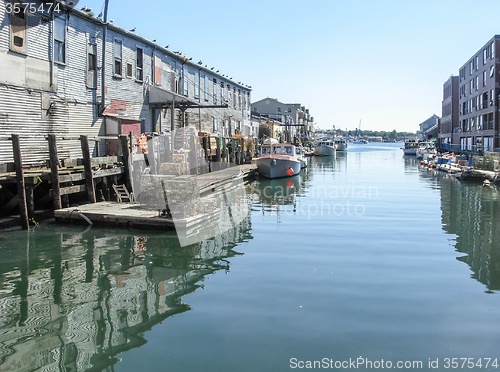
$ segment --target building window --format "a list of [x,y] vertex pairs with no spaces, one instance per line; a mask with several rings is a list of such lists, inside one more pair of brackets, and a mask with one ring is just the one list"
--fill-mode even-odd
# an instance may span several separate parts
[[97,64],[96,49],[96,45],[94,44],[89,44],[87,48],[88,49],[87,70],[87,87],[91,89],[96,89],[97,87]]
[[143,80],[143,52],[142,48],[137,48],[136,51],[136,80],[142,82]]
[[490,65],[490,71],[489,73],[491,78],[492,77],[494,76],[494,65],[492,65],[491,67]]
[[122,41],[115,38],[114,43],[114,75],[117,77],[122,77]]
[[215,132],[215,134],[218,130],[218,122],[217,118],[213,117],[213,132]]
[[205,101],[208,101],[209,99],[209,90],[208,77],[209,76],[205,75],[204,94]]
[[189,76],[187,66],[184,66],[183,69],[183,94],[186,96],[188,96],[189,80]]
[[12,1],[11,22],[11,42],[10,49],[15,52],[26,53],[26,20],[25,5],[17,1]]
[[217,81],[214,77],[213,82],[213,103],[216,104],[217,104]]
[[66,19],[58,17],[54,19],[54,61],[65,63],[65,58],[66,34]]
[[133,74],[133,67],[131,63],[127,63],[126,66],[126,75],[128,78],[132,78]]
[[194,78],[194,94],[195,98],[199,99],[200,97],[200,75],[199,71],[195,71]]
[[278,107],[277,110],[278,113],[281,113],[281,107]]

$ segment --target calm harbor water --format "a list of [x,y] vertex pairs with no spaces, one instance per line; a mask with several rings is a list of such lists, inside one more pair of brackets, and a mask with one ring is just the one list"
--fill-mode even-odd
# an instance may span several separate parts
[[248,212],[224,234],[182,247],[176,234],[44,224],[27,232],[9,231],[0,232],[0,371],[80,371],[90,370],[135,371],[287,371],[309,366],[347,370],[356,360],[358,369],[382,367],[429,370],[460,369],[464,360],[478,370],[498,370],[500,335],[500,195],[497,190],[472,183],[462,183],[449,176],[419,167],[415,158],[404,158],[398,144],[349,145],[347,154],[338,154],[336,158],[310,158],[308,168],[297,177],[279,180],[259,180],[244,185]]

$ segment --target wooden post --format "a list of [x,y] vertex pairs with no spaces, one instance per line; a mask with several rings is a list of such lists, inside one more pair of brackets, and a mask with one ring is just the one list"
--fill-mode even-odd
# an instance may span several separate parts
[[[28,217],[30,219],[34,219],[35,210],[34,203],[34,184],[29,182],[25,183],[26,201]],[[30,181],[33,182],[33,180]]]
[[205,159],[206,163],[208,166],[208,170],[203,170],[205,174],[206,171],[210,172],[210,165],[208,155],[208,137],[204,137],[206,136],[202,137],[202,145]]
[[240,148],[241,146],[240,153],[240,164],[244,164],[245,160],[245,156],[244,145],[245,140],[246,139],[242,138],[240,140]]
[[18,206],[19,204],[20,220],[22,229],[27,230],[29,226],[28,215],[27,211],[24,175],[22,167],[22,158],[20,146],[20,142],[19,135],[15,134],[12,134],[12,142],[13,148],[14,162],[16,173],[16,181],[19,200]]
[[80,137],[82,153],[84,165],[85,177],[88,201],[91,203],[95,203],[96,201],[94,188],[94,184],[90,153],[89,148],[89,144],[87,135],[81,135]]
[[50,166],[51,174],[50,174],[52,193],[53,205],[54,211],[62,208],[61,200],[60,187],[59,171],[59,164],[57,148],[56,140],[56,136],[51,133],[48,137],[49,152],[50,160]]
[[216,150],[216,161],[220,163],[221,161],[221,148],[220,137],[217,137],[216,144],[217,145]]
[[131,191],[132,189],[132,182],[131,161],[131,157],[129,149],[129,143],[127,135],[120,135],[119,137],[122,150],[123,162],[125,170],[125,183],[128,190]]
[[172,162],[173,159],[172,154],[173,154],[171,140],[171,139],[173,135],[172,133],[170,136],[166,136],[164,137],[165,145],[165,155],[166,153],[165,160],[167,162]]
[[155,152],[154,137],[148,134],[147,138],[147,142],[148,146],[147,145],[148,150],[147,155],[148,160],[150,169],[150,174],[157,174],[156,168],[157,160],[156,162]]
[[193,134],[189,134],[189,142],[190,148],[188,157],[188,161],[190,168],[190,174],[198,175],[198,164],[196,150],[195,138]]

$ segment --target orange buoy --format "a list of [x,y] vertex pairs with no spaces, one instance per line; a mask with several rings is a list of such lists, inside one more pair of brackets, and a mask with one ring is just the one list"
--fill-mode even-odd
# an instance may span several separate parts
[[287,183],[287,188],[293,188],[294,186],[294,184],[292,180],[288,180]]
[[292,168],[289,168],[287,171],[287,175],[289,176],[293,176],[294,172]]

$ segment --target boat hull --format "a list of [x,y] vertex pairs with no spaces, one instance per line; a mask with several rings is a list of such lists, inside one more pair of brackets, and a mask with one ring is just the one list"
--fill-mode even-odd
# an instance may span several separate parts
[[332,156],[336,154],[336,150],[334,147],[330,146],[320,145],[318,145],[314,147],[314,155],[319,156]]
[[417,149],[403,149],[404,155],[412,156],[416,156],[417,154]]
[[257,168],[260,174],[265,177],[273,179],[274,178],[289,177],[295,175],[299,173],[301,168],[301,162],[296,159],[288,159],[284,157],[278,156],[267,156],[256,159]]
[[345,143],[337,143],[335,144],[336,150],[337,151],[347,151],[347,144]]

